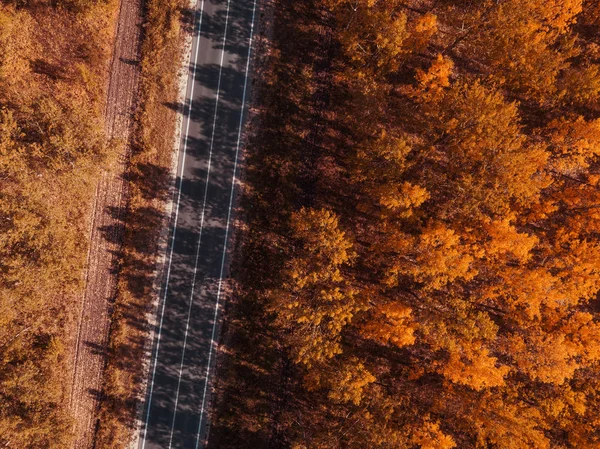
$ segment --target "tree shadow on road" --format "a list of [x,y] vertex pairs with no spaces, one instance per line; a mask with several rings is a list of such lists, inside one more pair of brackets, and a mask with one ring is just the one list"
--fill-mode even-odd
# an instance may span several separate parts
[[[281,272],[289,245],[287,231],[289,214],[297,208],[313,205],[320,181],[319,162],[324,155],[320,148],[331,124],[321,110],[329,100],[328,89],[320,75],[326,68],[329,58],[329,44],[323,40],[320,28],[328,25],[314,1],[278,1],[273,23],[266,23],[261,29],[274,28],[273,40],[263,33],[256,37],[258,60],[255,69],[255,89],[245,159],[242,196],[239,201],[237,215],[239,220],[231,272],[235,290],[226,304],[216,373],[215,402],[208,444],[209,449],[236,449],[265,447],[278,448],[288,447],[287,437],[304,410],[310,410],[309,400],[304,393],[298,370],[291,362],[271,323],[268,294],[281,286]],[[270,16],[261,14],[261,20],[267,22]]]

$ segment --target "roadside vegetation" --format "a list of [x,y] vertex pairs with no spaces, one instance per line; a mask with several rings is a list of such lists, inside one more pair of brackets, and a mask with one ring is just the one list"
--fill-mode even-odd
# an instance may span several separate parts
[[[0,15],[0,446],[10,448],[68,448],[71,443],[72,417],[69,412],[72,354],[77,330],[90,223],[89,215],[100,170],[109,166],[120,142],[108,142],[104,132],[103,112],[109,59],[112,49],[114,27],[119,5],[116,1],[73,1],[2,2]],[[130,440],[143,378],[143,351],[149,327],[145,320],[151,303],[158,239],[164,224],[164,208],[170,180],[178,87],[178,71],[185,28],[190,26],[190,13],[183,1],[150,0],[146,2],[141,68],[141,89],[127,178],[129,192],[116,301],[114,305],[105,380],[101,398],[100,422],[95,448],[123,448]]]
[[179,89],[179,72],[185,35],[193,25],[193,14],[185,0],[147,0],[145,4],[145,19],[142,43],[140,103],[137,110],[131,156],[127,173],[128,203],[123,219],[125,234],[121,255],[117,294],[113,312],[98,431],[95,444],[96,449],[124,449],[132,439],[140,402],[143,397],[147,372],[145,362],[150,326],[147,320],[157,294],[154,290],[158,265],[160,234],[166,226],[165,209],[172,183],[172,168],[177,105]]
[[105,139],[103,117],[106,75],[118,2],[110,0],[18,1],[0,2],[0,446],[8,448],[69,448],[72,427],[68,404],[71,384],[72,360],[86,259],[89,216],[100,167],[109,165],[115,146]]
[[209,444],[214,448],[289,447],[296,449],[359,448],[449,449],[454,448],[583,449],[599,447],[600,363],[600,241],[600,175],[600,10],[595,1],[332,0],[288,1],[274,1],[274,29],[260,76],[246,159],[246,186],[241,203],[245,225],[240,234],[233,270],[237,282],[235,298],[227,310],[218,368],[217,403]]

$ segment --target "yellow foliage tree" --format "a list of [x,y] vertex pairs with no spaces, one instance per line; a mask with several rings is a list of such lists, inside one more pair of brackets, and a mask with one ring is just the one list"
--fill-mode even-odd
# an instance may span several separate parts
[[422,449],[451,449],[457,446],[452,437],[443,433],[440,428],[439,423],[430,421],[425,421],[421,427],[415,431],[411,440]]
[[559,38],[565,40],[564,36],[574,22],[577,15],[582,9],[582,0],[561,1],[555,0],[544,2],[533,0],[513,0],[497,3],[487,0],[481,7],[490,11],[485,17],[484,26],[480,27],[474,38],[470,41],[473,46],[472,51],[474,56],[482,59],[493,68],[494,75],[501,81],[505,81],[508,87],[541,101],[547,101],[557,94],[556,82],[561,71],[568,67],[567,60],[573,55],[570,42],[562,42],[561,50],[556,49]]
[[[397,8],[400,2],[396,0],[391,1],[375,0],[361,0],[357,2],[346,0],[341,0],[328,3],[335,12],[339,26],[342,31],[339,35],[339,39],[346,54],[355,66],[357,76],[380,76],[398,69],[403,57],[408,51],[406,41],[410,34],[407,25],[407,16]],[[424,22],[418,27],[421,31],[416,33],[423,37],[430,33],[431,25]]]
[[474,257],[469,253],[468,246],[463,243],[459,234],[439,223],[432,223],[422,231],[419,238],[415,243],[414,264],[403,256],[398,259],[403,262],[404,267],[402,271],[412,277],[416,282],[423,283],[426,290],[440,289],[449,283],[459,279],[466,280],[472,279],[477,273],[473,265]]
[[357,311],[361,310],[360,300],[357,296],[357,291],[346,284],[340,269],[350,262],[352,244],[339,229],[337,216],[328,210],[302,209],[292,216],[291,225],[293,237],[298,243],[298,250],[285,273],[285,283],[283,288],[273,294],[273,310],[277,315],[277,324],[288,331],[288,340],[295,362],[310,368],[315,364],[322,363],[341,352],[339,341],[341,332],[345,326],[349,324]]
[[586,121],[583,117],[579,116],[571,120],[564,118],[553,120],[543,131],[549,135],[549,139],[551,143],[550,150],[552,155],[549,164],[551,169],[563,174],[571,176],[576,176],[585,171],[596,156],[600,155],[600,119],[590,121]]
[[415,95],[420,102],[429,102],[436,101],[440,96],[445,88],[450,87],[450,78],[454,64],[449,57],[438,54],[436,59],[432,63],[427,71],[417,70],[416,77],[418,84]]
[[399,348],[413,344],[415,340],[414,332],[416,328],[416,324],[411,318],[411,309],[398,302],[390,302],[373,308],[371,312],[371,317],[366,323],[361,326],[361,333],[364,337],[375,340],[382,344],[391,344]]
[[431,135],[435,150],[424,155],[423,168],[428,180],[424,186],[434,196],[450,199],[440,204],[445,210],[440,209],[439,213],[448,218],[458,215],[480,214],[484,212],[506,214],[511,208],[512,202],[526,204],[538,201],[541,190],[549,185],[551,181],[543,172],[549,156],[545,146],[530,140],[521,132],[517,104],[506,102],[500,92],[476,83],[456,83],[445,91],[440,100],[423,105],[423,112],[432,124]]
[[511,369],[506,365],[498,366],[497,358],[490,356],[488,348],[482,347],[479,348],[471,348],[466,352],[461,354],[457,351],[450,352],[449,359],[442,367],[440,371],[445,377],[453,382],[470,387],[478,391],[489,388],[498,387],[505,385],[505,378]]

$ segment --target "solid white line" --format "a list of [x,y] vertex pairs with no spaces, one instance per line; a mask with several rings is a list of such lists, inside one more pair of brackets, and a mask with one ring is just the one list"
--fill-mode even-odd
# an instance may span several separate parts
[[158,358],[167,294],[170,276],[178,218],[179,208],[181,196],[187,146],[187,140],[190,124],[190,120],[193,97],[194,86],[200,42],[201,30],[204,6],[204,0],[201,3],[200,17],[196,42],[196,50],[194,58],[194,67],[192,73],[189,103],[187,110],[187,116],[186,133],[180,137],[184,139],[184,143],[177,201],[172,235],[170,252],[164,291],[159,328],[151,381],[147,406],[147,410],[141,449],[145,448],[147,432],[149,420]]
[[195,449],[198,449],[200,437],[202,422],[205,409],[210,369],[216,332],[220,296],[226,256],[229,231],[237,169],[240,144],[241,140],[243,120],[247,89],[248,78],[251,55],[256,6],[257,1],[254,0],[253,7],[249,40],[247,60],[240,117],[234,164],[233,174],[231,186],[225,237],[221,264],[219,281],[214,314],[211,340],[208,360],[207,365],[200,417],[197,435]]
[[205,216],[205,212],[210,175],[211,165],[215,134],[221,83],[226,41],[228,21],[230,6],[230,0],[228,0],[222,48],[221,55],[214,114],[210,146],[206,180],[201,217],[200,229],[197,247],[191,292],[185,331],[182,355],[181,359],[174,409],[168,449],[171,449],[177,412],[178,401],[182,376],[190,322],[197,271]]

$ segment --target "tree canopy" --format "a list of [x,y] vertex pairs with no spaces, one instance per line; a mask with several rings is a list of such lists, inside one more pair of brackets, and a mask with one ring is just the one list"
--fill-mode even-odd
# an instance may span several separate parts
[[320,8],[332,18],[333,45],[337,45],[334,90],[348,98],[332,106],[333,129],[345,135],[316,157],[335,157],[341,177],[321,182],[311,208],[302,208],[291,214],[283,284],[269,293],[269,308],[308,390],[325,398],[319,416],[329,424],[303,432],[291,425],[290,438],[298,447],[337,448],[590,448],[599,446],[600,319],[597,299],[600,288],[599,195],[598,156],[600,11],[595,2],[569,1],[343,1],[321,1]]

